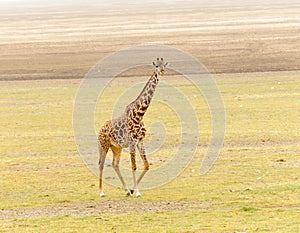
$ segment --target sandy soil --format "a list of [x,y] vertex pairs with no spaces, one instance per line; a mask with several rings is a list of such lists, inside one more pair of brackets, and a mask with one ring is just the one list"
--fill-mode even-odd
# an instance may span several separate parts
[[178,210],[182,211],[186,211],[192,208],[202,209],[206,209],[209,207],[209,203],[202,203],[198,201],[168,201],[151,203],[149,202],[141,202],[129,200],[130,198],[127,199],[111,200],[83,202],[58,204],[49,206],[38,207],[32,208],[28,207],[24,208],[18,208],[6,209],[0,210],[0,220],[16,219],[23,218],[39,218],[55,216],[71,215],[74,216],[85,216],[107,214],[115,214],[138,213],[151,212],[174,211]]
[[[208,202],[192,201],[173,201],[151,202],[146,202],[132,201],[130,197],[129,198],[119,199],[109,199],[101,201],[90,201],[70,203],[64,203],[40,207],[29,207],[5,209],[0,209],[0,220],[5,220],[35,218],[43,218],[68,215],[75,216],[95,216],[96,219],[105,220],[105,215],[128,214],[140,213],[163,212],[182,211],[180,212],[192,211],[193,209],[202,210],[232,210],[231,206],[227,208],[215,206]],[[294,210],[298,210],[300,206],[267,206],[262,208],[267,209],[273,209],[280,208]],[[252,191],[250,189],[245,189],[244,192]],[[234,192],[232,189],[230,192]]]
[[161,44],[170,45],[188,52],[195,56],[212,72],[239,72],[295,70],[299,69],[300,54],[300,20],[299,15],[300,5],[295,1],[290,1],[283,4],[267,1],[250,1],[246,4],[238,1],[233,5],[228,2],[211,2],[203,1],[190,1],[190,5],[183,1],[172,2],[168,1],[163,4],[137,3],[126,4],[116,1],[110,4],[93,2],[89,4],[81,3],[70,5],[72,3],[33,6],[29,5],[1,6],[0,15],[0,80],[55,78],[81,78],[93,65],[107,54],[130,46],[142,44]]

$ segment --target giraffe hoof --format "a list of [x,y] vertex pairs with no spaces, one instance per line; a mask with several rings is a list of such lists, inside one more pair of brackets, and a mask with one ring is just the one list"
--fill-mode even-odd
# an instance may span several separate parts
[[131,196],[131,192],[129,191],[127,191],[126,194],[127,198],[129,196]]
[[134,190],[132,189],[130,189],[131,196],[132,195],[134,194]]
[[106,196],[105,195],[102,191],[100,194],[101,199],[102,198]]
[[141,195],[138,191],[136,194],[137,199],[138,198],[142,197],[141,196]]

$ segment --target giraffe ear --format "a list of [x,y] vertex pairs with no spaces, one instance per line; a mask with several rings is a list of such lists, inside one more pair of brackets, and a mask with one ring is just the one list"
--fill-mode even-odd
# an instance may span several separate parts
[[152,62],[153,65],[156,66],[155,62]]
[[169,63],[167,61],[164,66],[166,67]]

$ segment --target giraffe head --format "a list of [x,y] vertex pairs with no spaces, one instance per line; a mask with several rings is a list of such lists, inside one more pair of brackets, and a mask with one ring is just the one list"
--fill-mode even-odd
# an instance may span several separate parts
[[163,59],[164,58],[157,58],[156,62],[153,62],[153,66],[155,67],[155,72],[158,76],[159,75],[163,76],[165,72],[165,68],[168,64],[168,62],[165,63]]

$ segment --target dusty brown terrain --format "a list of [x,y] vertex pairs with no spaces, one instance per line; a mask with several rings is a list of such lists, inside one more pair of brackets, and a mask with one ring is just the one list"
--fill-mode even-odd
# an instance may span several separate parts
[[132,202],[132,200],[121,199],[117,200],[105,200],[100,202],[96,201],[86,202],[69,203],[59,204],[49,206],[30,208],[22,208],[8,209],[0,210],[0,219],[3,220],[7,219],[26,218],[30,218],[58,216],[66,215],[81,216],[111,214],[117,214],[140,213],[148,212],[167,211],[175,211],[177,210],[186,211],[192,208],[196,208],[207,209],[210,205],[207,203],[203,203],[196,201],[168,201],[151,203],[149,202]]
[[0,11],[0,80],[54,78],[81,78],[99,60],[109,53],[134,45],[145,44],[161,44],[170,45],[188,52],[197,57],[213,73],[294,70],[299,69],[300,57],[300,20],[299,16],[300,6],[296,0],[281,4],[270,1],[257,2],[253,1],[246,4],[242,2],[235,2],[233,6],[227,2],[191,1],[185,1],[158,3],[123,3],[116,1],[112,3],[99,3],[95,2],[71,4],[67,2],[63,5],[55,2],[51,5],[2,5]]
[[[105,220],[107,215],[141,213],[161,212],[184,211],[192,211],[193,209],[202,210],[226,210],[226,209],[215,206],[208,202],[192,201],[177,201],[147,202],[134,201],[127,199],[107,199],[109,200],[97,201],[89,201],[70,203],[55,204],[50,206],[36,207],[30,207],[6,209],[0,210],[0,220],[22,219],[33,218],[43,218],[55,216],[64,216],[68,215],[77,216],[93,216],[97,219]],[[298,206],[284,207],[291,210],[298,209]],[[279,207],[277,206],[270,207],[266,207],[266,209],[274,209]],[[248,192],[252,190],[244,190]],[[228,210],[232,209],[229,206]]]

